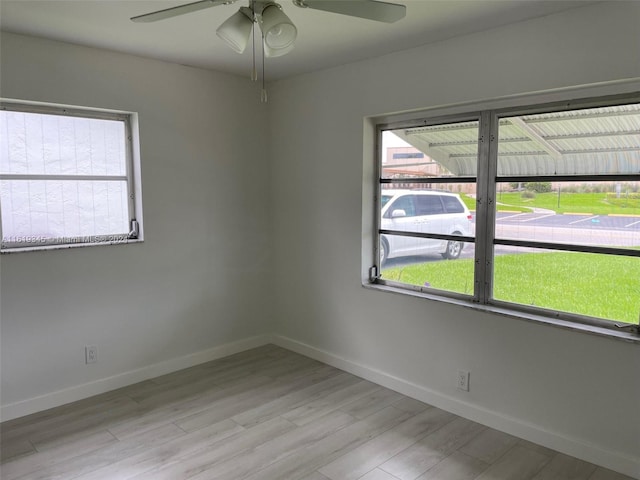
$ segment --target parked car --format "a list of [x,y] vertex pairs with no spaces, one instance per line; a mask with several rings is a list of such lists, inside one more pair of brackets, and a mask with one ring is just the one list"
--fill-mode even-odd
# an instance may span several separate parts
[[[458,194],[443,191],[431,190],[383,190],[381,194],[381,229],[386,230],[394,230],[408,232],[471,236],[472,228],[472,215]],[[415,237],[383,234],[380,239],[380,262],[381,266],[388,258],[435,253],[440,253],[445,259],[457,259],[460,255],[464,245],[462,241],[419,238]]]

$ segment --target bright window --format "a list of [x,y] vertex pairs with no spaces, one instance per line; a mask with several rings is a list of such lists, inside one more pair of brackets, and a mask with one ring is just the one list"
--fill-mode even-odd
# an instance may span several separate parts
[[[378,125],[379,141],[376,261],[370,282],[405,290],[500,309],[531,318],[550,318],[637,333],[640,314],[640,96],[632,96],[479,112],[476,117],[422,118],[397,124]],[[399,162],[394,152],[417,155],[407,155]]]
[[126,114],[90,111],[7,103],[3,103],[0,112],[0,201],[2,220],[2,252],[43,247],[97,244],[126,243],[140,238],[134,172],[131,125],[131,116]]

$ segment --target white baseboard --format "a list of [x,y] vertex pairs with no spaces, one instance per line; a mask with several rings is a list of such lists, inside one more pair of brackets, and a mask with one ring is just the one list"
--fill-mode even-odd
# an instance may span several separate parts
[[6,405],[0,406],[0,419],[6,421],[103,393],[169,373],[237,353],[269,343],[274,339],[269,335],[261,335],[221,345],[208,349],[140,368],[72,387]]
[[271,341],[279,346],[325,363],[439,408],[498,430],[606,468],[637,479],[640,471],[640,458],[631,458],[595,445],[555,432],[546,430],[538,426],[446,395],[406,380],[303,343],[283,336],[275,335]]

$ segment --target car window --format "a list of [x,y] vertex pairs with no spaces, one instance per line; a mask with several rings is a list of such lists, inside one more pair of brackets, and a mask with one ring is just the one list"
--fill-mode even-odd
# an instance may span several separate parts
[[439,195],[416,195],[417,211],[417,215],[428,215],[439,214],[444,213],[444,208],[440,199]]
[[384,207],[392,197],[391,195],[382,195],[381,198],[381,207]]
[[460,200],[456,197],[452,196],[442,196],[442,200],[446,209],[447,213],[464,213],[464,207]]
[[414,195],[406,195],[396,199],[389,209],[388,211],[388,215],[391,216],[392,212],[396,210],[404,210],[407,217],[414,216],[416,215],[416,211],[414,203]]

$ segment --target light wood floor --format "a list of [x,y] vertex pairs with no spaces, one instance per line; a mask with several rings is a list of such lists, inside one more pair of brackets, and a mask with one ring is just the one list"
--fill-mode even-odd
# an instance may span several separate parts
[[460,480],[552,480],[621,480],[629,478],[477,424],[292,352],[268,345],[81,401],[1,424],[2,479],[91,480],[159,479],[340,480],[433,480],[437,479]]

